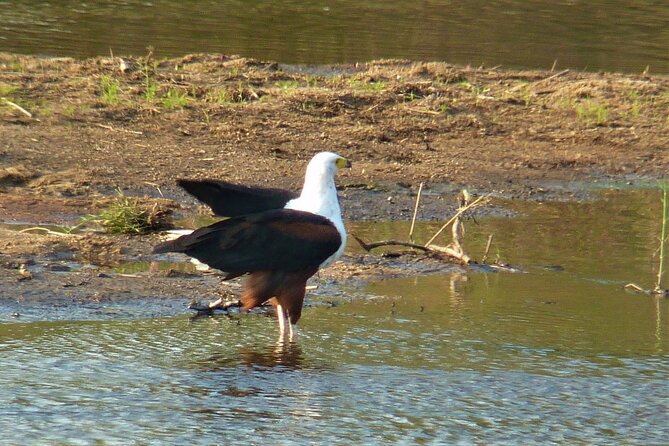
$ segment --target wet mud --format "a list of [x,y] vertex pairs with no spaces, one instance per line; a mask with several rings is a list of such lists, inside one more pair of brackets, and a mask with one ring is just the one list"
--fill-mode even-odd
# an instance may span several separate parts
[[[418,214],[418,220],[447,220],[456,210],[455,196],[463,188],[493,197],[492,205],[476,210],[475,217],[516,215],[507,203],[514,200],[588,200],[599,185],[625,186],[662,180],[669,168],[669,78],[661,76],[569,72],[514,71],[395,60],[334,67],[295,67],[231,56],[197,54],[170,60],[103,58],[81,60],[0,54],[0,183],[0,242],[0,299],[15,302],[47,301],[54,305],[142,299],[211,300],[238,289],[239,283],[221,284],[219,276],[186,270],[181,266],[162,268],[149,254],[160,235],[119,236],[87,231],[58,236],[41,229],[19,232],[29,227],[73,227],[85,216],[98,213],[121,193],[137,198],[142,204],[164,208],[175,226],[210,213],[174,185],[176,177],[219,178],[239,183],[299,189],[305,164],[315,152],[331,149],[353,160],[353,169],[340,172],[337,180],[344,214],[348,221],[410,220],[419,183],[425,183]],[[314,298],[355,294],[358,285],[377,278],[439,271],[462,267],[416,254],[393,258],[353,252],[314,279]],[[144,262],[145,269],[130,273],[119,272],[119,266]]]

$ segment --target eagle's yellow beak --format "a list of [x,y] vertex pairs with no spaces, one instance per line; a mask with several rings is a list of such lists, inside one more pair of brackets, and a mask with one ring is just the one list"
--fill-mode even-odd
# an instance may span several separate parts
[[351,163],[348,159],[341,157],[336,160],[336,166],[339,168],[351,168],[352,164]]

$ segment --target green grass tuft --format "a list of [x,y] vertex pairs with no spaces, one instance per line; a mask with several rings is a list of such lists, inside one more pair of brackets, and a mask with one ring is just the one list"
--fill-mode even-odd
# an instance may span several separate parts
[[603,125],[608,121],[609,111],[605,105],[592,100],[587,100],[576,105],[577,118],[587,126],[595,125],[598,126]]
[[86,218],[86,222],[94,222],[100,224],[106,232],[121,234],[140,234],[157,229],[162,226],[161,218],[165,214],[154,206],[151,210],[141,206],[137,200],[127,197],[120,192],[118,198],[98,215],[92,215]]
[[630,114],[633,119],[637,119],[640,114],[640,106],[641,106],[639,93],[635,90],[631,90],[627,92],[627,96],[630,102]]
[[317,77],[309,75],[305,76],[305,81],[308,87],[315,88],[319,87],[318,86],[319,81]]
[[361,81],[356,79],[350,79],[349,84],[350,88],[357,90],[361,90],[367,92],[381,92],[386,89],[387,83],[383,81],[379,80],[374,80],[366,82]]
[[12,96],[17,90],[18,89],[14,86],[9,84],[0,83],[0,97],[8,96]]
[[207,98],[210,102],[215,102],[222,105],[241,104],[249,102],[256,99],[260,99],[260,96],[256,92],[251,85],[246,85],[240,82],[236,87],[215,89],[208,93]]
[[112,76],[105,75],[100,78],[100,86],[103,102],[110,104],[116,104],[119,102],[120,88],[120,81],[111,77]]
[[162,104],[165,109],[172,110],[178,108],[182,108],[187,105],[188,101],[187,94],[176,89],[170,88],[162,99]]
[[289,90],[293,90],[299,88],[299,82],[296,80],[281,80],[276,83],[276,87],[282,90],[288,91]]

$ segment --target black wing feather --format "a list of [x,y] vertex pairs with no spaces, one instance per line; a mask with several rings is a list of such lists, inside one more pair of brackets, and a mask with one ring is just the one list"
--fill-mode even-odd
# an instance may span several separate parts
[[296,271],[317,267],[341,247],[341,236],[331,221],[321,216],[302,211],[279,209],[227,219],[199,229],[190,234],[157,246],[153,253],[182,252],[210,266],[226,272],[232,277],[249,272],[271,270]]
[[282,209],[287,202],[294,198],[298,197],[298,194],[291,191],[281,189],[249,187],[218,180],[196,180],[178,179],[177,184],[200,201],[208,205],[216,215],[228,217],[232,217],[261,212],[273,209]]

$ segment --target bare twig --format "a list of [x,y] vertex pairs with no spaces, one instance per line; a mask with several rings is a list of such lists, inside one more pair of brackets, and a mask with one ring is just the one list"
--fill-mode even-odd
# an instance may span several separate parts
[[534,85],[548,81],[562,76],[570,72],[570,69],[565,69],[553,75],[552,75],[547,78],[537,81]]
[[410,112],[416,113],[433,115],[438,116],[442,114],[441,112],[433,111],[434,110],[418,109],[408,108],[407,110]]
[[413,235],[419,204],[423,187],[424,183],[422,182],[421,182],[417,193],[415,205],[413,214],[411,224],[409,235],[409,241],[413,243]]
[[40,231],[50,235],[65,236],[71,236],[72,234],[65,232],[63,232],[53,231],[47,228],[41,227],[28,227],[30,228],[26,228],[19,231],[21,233],[26,233],[36,231]]
[[493,234],[490,234],[487,242],[484,254],[481,260],[481,263],[486,263],[487,259],[492,243],[493,238]]
[[659,264],[656,287],[655,286],[655,291],[662,291],[662,280],[664,273],[664,258],[665,256],[664,247],[666,239],[666,230],[668,214],[668,207],[667,194],[669,187],[665,186],[663,188],[663,196],[662,200],[663,204],[663,213],[661,233],[660,241],[659,258]]
[[157,190],[160,195],[160,196],[164,198],[164,195],[159,185],[156,183],[146,181],[143,183],[153,187]]
[[[548,81],[562,76],[570,72],[570,69],[566,69],[543,79],[541,79],[532,83],[531,86],[535,86]],[[508,90],[509,92],[513,92],[522,88],[524,88],[529,84],[521,84]]]
[[129,133],[139,135],[143,135],[143,133],[144,132],[125,129],[118,129],[111,126],[98,123],[96,123],[96,126],[113,131],[116,131]]

